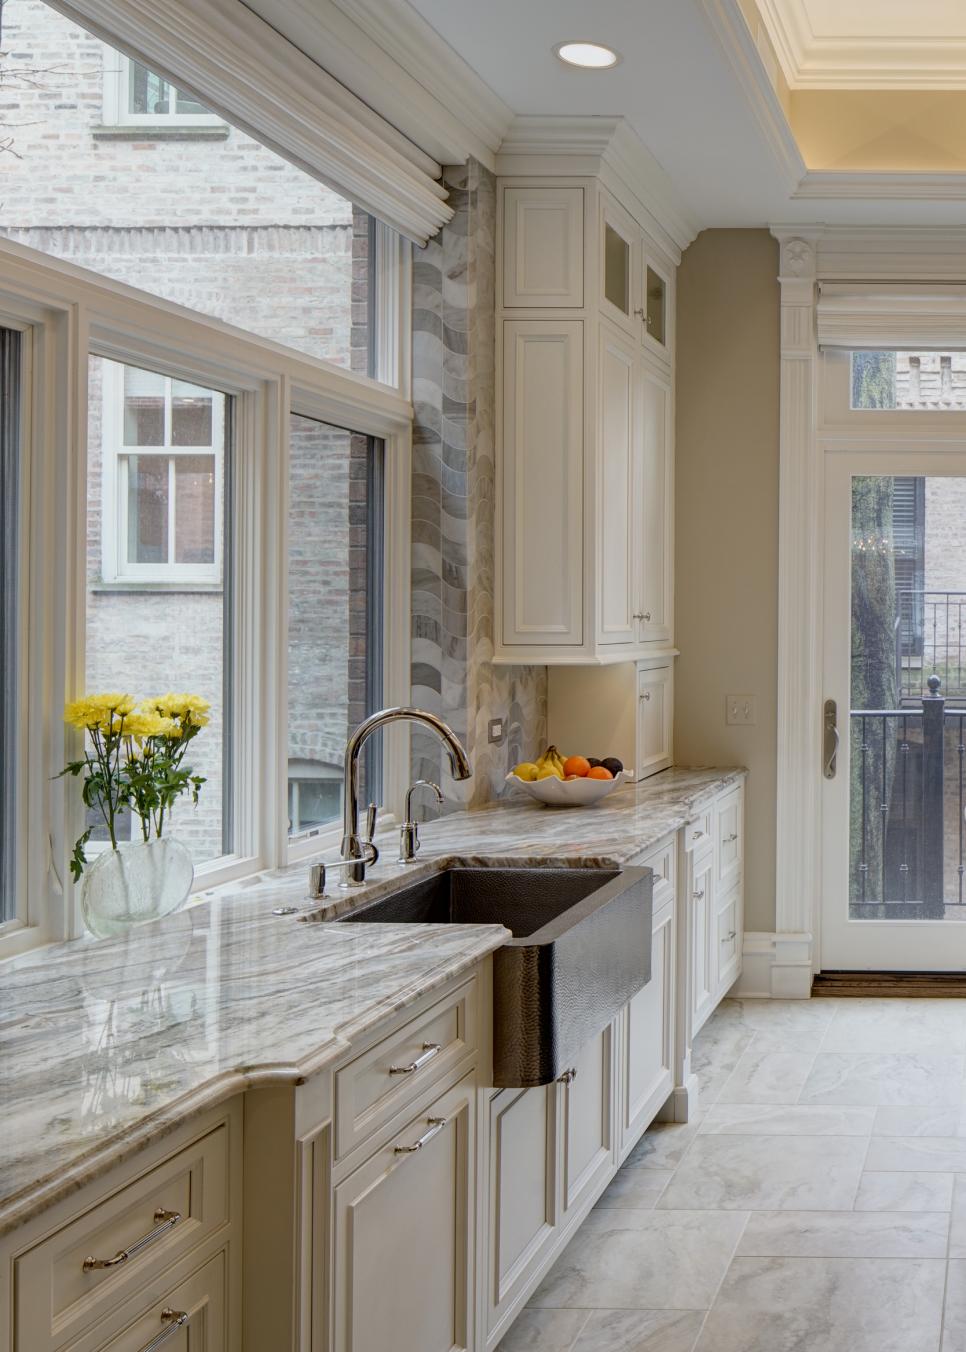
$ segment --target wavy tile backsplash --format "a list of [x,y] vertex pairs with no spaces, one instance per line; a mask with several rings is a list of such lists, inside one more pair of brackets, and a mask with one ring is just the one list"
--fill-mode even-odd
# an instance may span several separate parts
[[[414,249],[413,393],[415,408],[413,463],[412,644],[413,702],[446,718],[465,744],[474,766],[474,779],[462,784],[453,783],[437,740],[413,729],[412,775],[440,781],[448,808],[483,805],[504,793],[503,777],[513,764],[543,748],[547,721],[547,677],[546,668],[493,666],[494,598],[495,245],[496,179],[485,167],[472,160],[467,165],[447,168],[443,176],[455,217],[424,249]],[[501,744],[488,743],[489,720],[504,717],[507,735]]]

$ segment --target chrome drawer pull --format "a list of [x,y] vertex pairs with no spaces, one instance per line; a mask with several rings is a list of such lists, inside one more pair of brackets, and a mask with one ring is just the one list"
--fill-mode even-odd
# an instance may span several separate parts
[[409,1075],[418,1071],[439,1054],[442,1049],[441,1044],[424,1042],[422,1054],[406,1066],[390,1066],[388,1073],[392,1075]]
[[428,1118],[427,1120],[430,1125],[430,1129],[412,1145],[394,1147],[394,1154],[412,1154],[418,1152],[446,1126],[448,1119],[444,1118]]
[[161,1313],[160,1318],[167,1326],[142,1348],[140,1352],[152,1352],[161,1347],[181,1328],[188,1324],[191,1315],[186,1311],[176,1311],[166,1307]]
[[703,837],[705,833],[700,830],[694,830],[692,834],[692,839],[695,840],[699,839]]
[[737,841],[738,837],[737,833],[733,833],[724,838],[723,843],[725,844],[729,844]]
[[725,943],[733,941],[736,937],[736,931],[733,930],[726,936],[720,942]]
[[115,1267],[129,1260],[174,1228],[182,1219],[181,1213],[159,1208],[154,1213],[155,1228],[125,1249],[118,1252],[114,1257],[107,1259],[99,1259],[89,1256],[84,1259],[82,1267],[84,1272]]

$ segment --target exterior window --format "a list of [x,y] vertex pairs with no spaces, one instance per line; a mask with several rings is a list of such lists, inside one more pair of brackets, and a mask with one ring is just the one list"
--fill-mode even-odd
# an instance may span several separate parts
[[149,371],[104,360],[102,364],[103,453],[105,518],[103,535],[105,581],[218,583],[221,575],[220,518],[222,512],[225,397],[218,392]]
[[[295,414],[290,419],[288,603],[288,693],[289,835],[309,835],[338,820],[342,810],[343,755],[348,735],[356,724],[381,703],[382,633],[383,445],[379,440]],[[375,802],[380,800],[381,772],[378,737],[368,742],[360,790]]]
[[966,412],[966,350],[951,353],[899,351],[854,351],[851,355],[851,409],[857,411],[885,409],[890,410],[930,412]]
[[16,883],[17,804],[20,798],[18,766],[20,759],[20,612],[19,597],[21,522],[20,461],[21,333],[0,329],[0,925],[17,918]]
[[[211,703],[211,721],[192,744],[190,764],[205,780],[197,808],[182,799],[173,812],[170,830],[190,847],[196,866],[232,853],[228,693],[230,689],[230,579],[222,577],[226,523],[224,483],[229,451],[225,430],[230,424],[230,401],[223,393],[182,382],[155,372],[94,357],[90,358],[87,517],[86,691],[121,691],[141,699],[171,691],[196,693]],[[107,577],[101,560],[117,561],[116,577]],[[133,820],[124,825],[125,835],[136,839],[138,825]]]
[[149,70],[138,62],[106,48],[106,74],[105,121],[116,125],[159,126],[198,126],[223,125],[222,120],[191,95],[179,89],[161,76]]

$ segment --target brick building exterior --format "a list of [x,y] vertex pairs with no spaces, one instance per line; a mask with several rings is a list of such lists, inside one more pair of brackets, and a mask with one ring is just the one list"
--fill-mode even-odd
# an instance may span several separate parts
[[[360,371],[368,368],[369,219],[347,202],[244,134],[216,119],[138,124],[138,107],[128,107],[129,65],[123,57],[38,0],[7,0],[2,9],[5,77],[0,90],[0,121],[13,144],[0,158],[0,233],[13,240],[298,349]],[[347,729],[364,707],[365,629],[364,561],[366,440],[299,418],[292,439],[290,757],[307,780],[336,773]],[[93,359],[89,395],[87,689],[125,688],[137,695],[190,688],[212,700],[213,724],[194,744],[193,764],[207,779],[199,810],[181,810],[178,828],[199,861],[222,853],[223,585],[115,584],[103,577],[104,531],[118,528],[103,500],[104,409],[102,361]]]

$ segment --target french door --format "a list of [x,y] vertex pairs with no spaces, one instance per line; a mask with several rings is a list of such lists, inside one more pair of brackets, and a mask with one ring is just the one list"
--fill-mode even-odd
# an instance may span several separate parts
[[821,755],[823,832],[821,966],[825,970],[966,971],[966,464],[966,439],[916,440],[900,413],[884,411],[874,439],[864,423],[859,436],[831,438],[825,445],[825,543],[823,737]]

